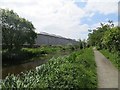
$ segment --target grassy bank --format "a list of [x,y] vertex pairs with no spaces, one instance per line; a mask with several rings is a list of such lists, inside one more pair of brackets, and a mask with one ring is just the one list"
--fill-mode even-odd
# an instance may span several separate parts
[[109,52],[108,50],[102,49],[104,50],[100,50],[101,53],[113,63],[113,66],[114,64],[116,68],[117,67],[120,71],[120,63],[119,65],[120,59],[120,55],[119,57],[118,52]]
[[22,73],[16,76],[15,75],[11,75],[7,76],[5,80],[2,83],[2,88],[50,88],[48,89],[57,88],[72,88],[76,89],[83,88],[97,88],[97,81],[96,72],[96,68],[93,51],[92,50],[91,48],[88,48],[86,49],[74,52],[69,55],[62,57],[54,58],[50,59],[47,63],[42,65],[38,67],[36,67],[36,70],[28,71],[26,73]]
[[9,52],[6,50],[4,50],[2,54],[3,58],[2,57],[3,61],[3,67],[6,67],[20,64],[30,62],[34,60],[47,60],[54,56],[57,57],[59,56],[68,54],[72,52],[73,50],[74,52],[74,50],[73,46],[65,45],[67,46],[43,46],[36,48],[21,48],[23,49],[16,51],[18,50],[14,50],[10,52]]

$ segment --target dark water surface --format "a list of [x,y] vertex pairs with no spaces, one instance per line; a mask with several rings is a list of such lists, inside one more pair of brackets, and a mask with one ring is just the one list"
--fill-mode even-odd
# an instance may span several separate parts
[[2,79],[3,79],[10,73],[11,74],[15,74],[16,75],[22,72],[28,71],[29,70],[37,68],[36,67],[41,65],[47,62],[50,58],[54,57],[57,58],[57,57],[67,55],[71,53],[72,52],[59,52],[55,53],[54,54],[52,53],[47,56],[43,57],[42,59],[38,57],[37,59],[36,57],[34,61],[33,59],[33,61],[22,64],[11,66],[7,67],[3,67],[2,70]]
[[34,60],[36,61],[29,62],[24,64],[16,65],[8,67],[2,68],[2,76],[3,80],[8,74],[8,73],[15,74],[19,74],[20,72],[24,72],[29,70],[34,69],[38,66],[43,64],[44,63],[48,61],[46,60]]

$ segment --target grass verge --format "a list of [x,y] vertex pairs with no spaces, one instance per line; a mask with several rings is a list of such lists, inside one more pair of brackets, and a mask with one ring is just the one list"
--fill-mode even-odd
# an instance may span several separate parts
[[120,63],[119,65],[120,59],[120,55],[119,57],[118,52],[110,52],[107,50],[104,49],[99,51],[108,59],[112,62],[114,66],[118,68],[119,71],[120,69]]

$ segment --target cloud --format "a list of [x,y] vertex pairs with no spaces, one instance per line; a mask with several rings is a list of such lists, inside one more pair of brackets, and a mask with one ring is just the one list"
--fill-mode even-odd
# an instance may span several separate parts
[[[108,20],[106,20],[106,21],[98,23],[96,23],[89,27],[89,29],[91,29],[92,30],[98,28],[96,27],[101,27],[101,24],[100,23],[104,24],[108,24]],[[114,26],[118,26],[118,21],[114,22],[113,21]]]
[[[21,16],[24,17],[33,22],[33,23],[36,28],[36,32],[47,32],[52,33],[66,37],[73,38],[77,39],[81,37],[78,34],[76,38],[76,34],[79,33],[80,35],[81,31],[82,33],[84,29],[81,30],[82,25],[78,25],[80,24],[80,20],[85,14],[83,10],[75,5],[74,2],[75,1],[70,0],[64,1],[66,0],[49,0],[51,1],[45,0],[34,0],[34,4],[33,2],[33,0],[28,1],[28,0],[24,2],[25,1],[20,2],[20,1],[15,0],[12,2],[9,0],[7,1],[2,1],[3,5],[0,6],[3,8],[8,8],[12,9],[16,12]],[[19,6],[21,7],[16,7]],[[5,4],[6,2],[6,6]],[[32,2],[33,4],[31,4]]]
[[[97,12],[107,15],[112,13],[116,13],[117,11],[117,6],[116,2],[108,2],[104,3],[94,2],[91,0],[1,0],[0,3],[0,7],[3,8],[7,8],[12,9],[22,17],[23,17],[31,21],[34,25],[36,29],[36,32],[46,32],[58,35],[62,35],[60,36],[76,39],[82,38],[81,39],[87,38],[88,31],[89,25],[81,23],[81,19],[85,17],[91,20],[90,18],[94,16],[96,13]],[[86,2],[86,3],[85,7],[78,7],[75,3],[75,2],[79,3],[80,2]]]
[[118,11],[118,4],[117,0],[116,0],[113,2],[112,2],[109,0],[102,1],[104,0],[101,1],[99,0],[98,1],[88,0],[86,5],[84,9],[85,12],[86,10],[87,15],[88,15],[94,12],[95,14],[95,12],[106,15],[114,13],[117,13]]
[[97,1],[93,0],[73,0],[76,2],[89,2],[87,1],[92,2],[119,2],[119,0],[95,0]]

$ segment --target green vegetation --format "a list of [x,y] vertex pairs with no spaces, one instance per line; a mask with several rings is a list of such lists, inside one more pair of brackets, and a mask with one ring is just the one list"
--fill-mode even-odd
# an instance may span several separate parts
[[87,48],[85,49],[71,53],[72,54],[62,57],[54,58],[50,59],[47,63],[42,65],[38,67],[37,66],[35,70],[27,71],[26,73],[22,73],[16,76],[12,74],[13,75],[9,75],[4,79],[1,84],[2,88],[46,88],[50,89],[55,88],[72,88],[76,89],[83,88],[97,88],[97,82],[96,71],[96,67],[94,59],[94,55],[92,50],[91,48]]
[[120,27],[114,27],[110,29],[105,32],[103,37],[102,40],[103,40],[102,43],[103,44],[105,48],[109,49],[109,51],[120,51]]
[[[104,24],[101,23],[101,26],[93,30],[93,32],[89,34],[89,36],[88,41],[89,45],[96,46],[98,50],[102,50],[102,53],[106,55],[105,56],[109,57],[117,67],[118,63],[120,60],[119,61],[120,55],[120,27],[116,26],[115,27],[112,21],[107,21],[110,23]],[[112,54],[114,55],[111,55]]]
[[32,23],[24,18],[22,18],[16,13],[12,11],[14,10],[0,9],[2,21],[1,20],[2,24],[2,42],[3,48],[8,49],[9,52],[12,52],[10,51],[14,49],[18,50],[22,48],[20,47],[24,44],[28,44],[30,45],[34,44],[35,40],[35,39],[37,36],[37,35],[34,30],[35,30],[35,29]]
[[65,46],[44,46],[46,45],[36,48],[21,48],[23,49],[16,51],[18,50],[13,50],[12,53],[6,50],[4,50],[2,54],[3,56],[3,65],[4,67],[18,64],[29,62],[35,60],[47,60],[51,58],[52,58],[52,56],[58,57],[59,56],[68,54],[73,51],[75,50],[71,49],[73,46],[74,45],[68,46],[69,45]]
[[[20,17],[14,12],[12,10],[0,9],[2,13],[2,34],[3,48],[2,52],[3,58],[3,67],[5,67],[29,62],[35,60],[47,60],[49,61],[35,69],[29,71],[23,72],[17,75],[11,74],[8,75],[0,84],[4,90],[4,88],[48,88],[50,88],[48,89],[57,88],[72,88],[76,89],[83,88],[97,88],[96,63],[95,65],[94,54],[92,48],[85,48],[89,46],[84,39],[83,41],[79,40],[79,45],[74,45],[70,44],[62,46],[51,46],[53,45],[47,46],[42,46],[35,48],[31,48],[34,43],[36,36],[35,29],[32,23],[29,21],[25,19]],[[29,48],[25,48],[26,43]],[[90,36],[92,35],[92,37],[94,36],[92,33]],[[104,41],[105,45],[106,41]]]
[[108,50],[102,49],[104,50],[100,50],[102,54],[103,53],[110,61],[111,59],[111,61],[120,71],[120,66],[119,61],[120,63],[120,57],[117,52],[109,52],[109,50]]
[[[42,58],[45,59],[51,54],[51,57],[53,53],[53,55],[60,54],[64,54],[68,52],[70,52],[78,49],[78,45],[69,45],[62,47],[64,46],[55,46],[53,47],[45,46],[37,48],[23,48],[26,46],[32,47],[35,41],[35,39],[37,36],[34,30],[35,30],[35,28],[32,23],[24,18],[22,18],[16,13],[12,10],[4,9],[0,9],[0,11],[2,14],[1,18],[2,22],[2,48],[3,62],[3,66],[6,66],[19,64],[31,61],[31,60],[35,60],[35,58],[40,59]],[[86,43],[81,41],[81,44],[80,49],[84,48]]]

